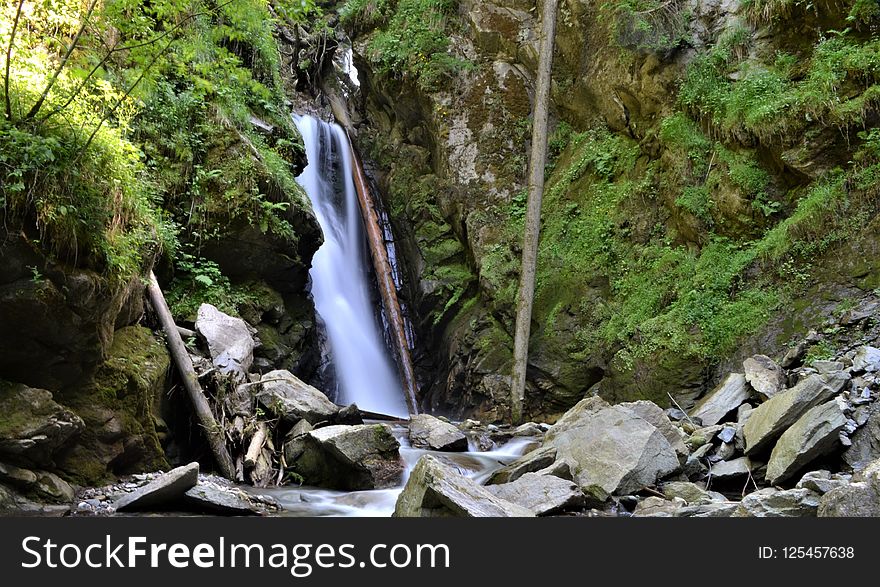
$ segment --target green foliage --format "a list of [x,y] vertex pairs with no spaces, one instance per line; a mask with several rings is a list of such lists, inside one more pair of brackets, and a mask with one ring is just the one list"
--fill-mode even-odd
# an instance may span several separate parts
[[675,204],[693,215],[708,224],[712,224],[712,219],[711,212],[714,205],[709,188],[704,185],[702,186],[689,186],[684,189],[681,195],[675,200]]
[[341,19],[352,26],[375,29],[368,43],[367,55],[375,65],[379,72],[401,79],[413,79],[424,91],[436,91],[442,82],[464,69],[471,67],[471,63],[450,52],[450,33],[449,16],[453,14],[457,6],[456,0],[350,0],[341,11]]
[[688,28],[692,15],[683,2],[659,0],[609,0],[600,6],[601,14],[606,18],[610,19],[612,31],[617,41],[622,47],[638,51],[644,51],[661,53],[673,50],[688,41]]

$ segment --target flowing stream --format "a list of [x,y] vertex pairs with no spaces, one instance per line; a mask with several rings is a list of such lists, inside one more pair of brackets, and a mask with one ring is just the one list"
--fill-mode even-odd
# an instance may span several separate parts
[[273,497],[283,508],[283,515],[295,517],[333,516],[342,517],[388,517],[393,513],[397,499],[409,475],[422,455],[431,454],[455,468],[463,475],[481,484],[487,480],[493,472],[514,460],[536,445],[538,441],[534,438],[514,437],[504,444],[489,451],[479,452],[472,445],[469,451],[456,453],[431,451],[411,447],[408,441],[406,428],[400,424],[395,424],[392,431],[401,445],[400,452],[404,467],[402,483],[396,488],[346,492],[306,487],[246,488],[250,492]]
[[314,256],[310,273],[312,294],[317,312],[325,326],[329,342],[331,359],[339,385],[337,403],[344,404],[356,403],[362,410],[403,417],[408,414],[400,381],[396,373],[376,317],[376,311],[370,295],[370,265],[366,250],[364,229],[352,175],[352,156],[344,130],[337,125],[326,123],[310,116],[296,116],[295,122],[304,140],[308,164],[297,180],[307,192],[324,235],[324,242]]

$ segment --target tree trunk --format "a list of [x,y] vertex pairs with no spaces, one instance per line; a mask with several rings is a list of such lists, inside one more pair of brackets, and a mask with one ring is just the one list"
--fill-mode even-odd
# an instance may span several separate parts
[[515,329],[513,370],[511,385],[511,421],[517,424],[522,420],[528,358],[528,349],[534,293],[537,255],[540,231],[541,209],[544,181],[544,170],[546,162],[548,110],[556,23],[557,0],[545,0],[543,8],[540,50],[533,119],[533,127],[528,176],[528,200],[525,220],[524,237]]
[[154,274],[151,271],[148,287],[148,294],[165,333],[169,351],[180,374],[197,417],[205,433],[221,473],[226,479],[235,480],[235,466],[227,450],[223,431],[216,421],[200,385],[188,352],[179,332]]

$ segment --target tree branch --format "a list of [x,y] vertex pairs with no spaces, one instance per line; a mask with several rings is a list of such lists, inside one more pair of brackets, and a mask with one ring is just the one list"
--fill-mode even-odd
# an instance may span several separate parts
[[14,41],[24,2],[24,0],[19,0],[14,20],[6,53],[5,75],[4,82],[5,112],[7,120],[12,120],[12,111],[10,93],[10,77],[11,55],[14,44]]

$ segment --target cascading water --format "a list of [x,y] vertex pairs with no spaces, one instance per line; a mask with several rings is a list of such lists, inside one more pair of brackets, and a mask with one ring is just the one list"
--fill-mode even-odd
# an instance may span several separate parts
[[314,255],[310,272],[312,294],[317,312],[325,325],[330,345],[331,358],[339,384],[339,403],[355,403],[363,410],[404,417],[408,414],[401,385],[395,373],[375,317],[376,313],[370,299],[369,264],[364,246],[365,236],[352,174],[352,158],[345,131],[337,125],[329,124],[310,116],[296,116],[295,122],[304,140],[308,165],[297,179],[308,194],[324,236],[324,243]]

